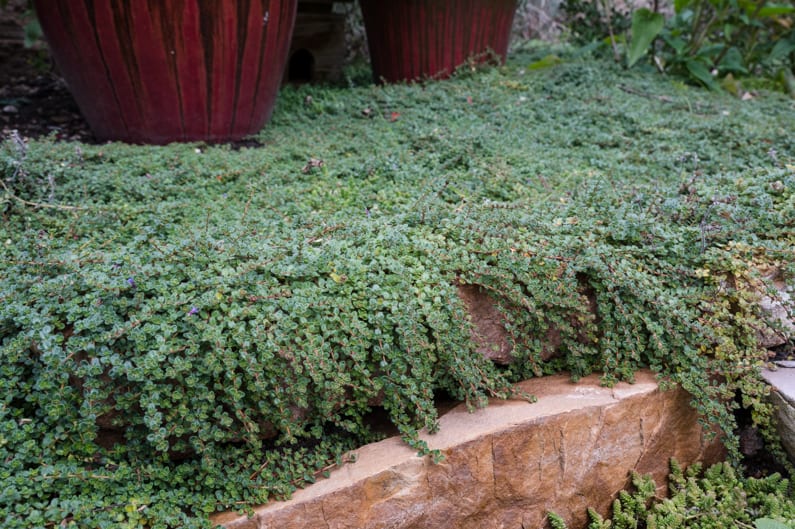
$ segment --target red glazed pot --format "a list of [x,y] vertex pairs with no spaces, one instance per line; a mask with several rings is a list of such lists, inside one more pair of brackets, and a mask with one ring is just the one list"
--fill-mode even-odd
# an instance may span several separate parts
[[497,57],[504,62],[508,48],[513,20],[517,7],[517,0],[360,0],[369,47],[374,76],[377,81],[395,82],[428,78],[446,78],[469,60],[481,62]]
[[260,130],[271,114],[287,59],[298,0],[35,0],[36,11],[53,56],[84,116],[98,139],[161,144],[177,141],[227,142],[237,140]]

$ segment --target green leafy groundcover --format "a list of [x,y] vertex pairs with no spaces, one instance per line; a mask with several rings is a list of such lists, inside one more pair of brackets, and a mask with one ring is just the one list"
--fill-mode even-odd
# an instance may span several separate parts
[[[606,520],[594,510],[588,509],[589,520],[588,529],[635,529],[639,527],[650,529],[702,528],[715,529],[795,529],[795,498],[791,491],[789,481],[776,474],[759,479],[741,477],[728,463],[715,464],[703,472],[700,465],[693,465],[685,471],[673,460],[669,480],[670,497],[664,499],[657,497],[657,485],[650,476],[632,475],[633,491],[622,491],[614,501],[610,519]],[[549,519],[552,529],[567,529],[565,521],[555,513],[549,513]]]
[[[723,427],[732,456],[737,457],[732,410],[749,406],[757,423],[768,428],[771,412],[757,371],[766,356],[757,344],[757,331],[769,326],[757,306],[772,267],[792,281],[795,210],[795,111],[790,101],[770,93],[743,102],[565,51],[530,48],[501,68],[463,73],[445,83],[373,87],[351,78],[349,87],[284,89],[274,121],[257,137],[261,147],[88,145],[7,138],[0,147],[0,515],[3,527],[200,527],[218,510],[241,509],[286,494],[346,459],[347,452],[377,436],[368,425],[367,414],[380,402],[408,442],[422,450],[416,430],[437,424],[432,398],[441,391],[478,406],[489,396],[508,397],[514,380],[565,370],[577,378],[598,371],[609,385],[647,366],[690,391],[703,418]],[[479,285],[503,312],[517,362],[509,368],[495,367],[475,353],[468,317],[456,291],[461,284]],[[542,362],[543,339],[554,326],[561,337],[556,358]]]

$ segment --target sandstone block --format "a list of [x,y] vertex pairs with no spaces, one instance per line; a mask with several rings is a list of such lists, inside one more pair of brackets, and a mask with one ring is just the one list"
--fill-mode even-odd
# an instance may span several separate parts
[[[478,352],[484,357],[498,364],[508,365],[514,362],[513,349],[506,326],[507,321],[495,302],[484,289],[476,285],[458,284],[458,294],[471,318],[472,326],[472,339]],[[557,356],[563,339],[559,328],[554,325],[550,324],[541,341],[540,357],[542,361],[547,361]],[[588,313],[590,318],[596,318],[597,308],[595,296],[590,288],[584,286],[582,294],[583,307]],[[584,321],[578,321],[578,316],[570,316],[571,324],[576,327],[582,327]],[[586,334],[582,328],[578,340],[583,342],[587,341]]]
[[498,364],[509,364],[513,362],[512,347],[508,340],[508,334],[505,328],[505,318],[499,311],[493,300],[483,291],[474,285],[458,285],[458,293],[472,319],[473,329],[472,339],[476,346],[478,353]]
[[574,384],[565,375],[533,379],[520,384],[522,390],[538,396],[538,403],[519,401],[494,401],[486,408],[469,414],[462,404],[441,417],[439,433],[422,436],[432,449],[441,450],[446,458],[438,464],[417,455],[396,437],[359,448],[357,461],[334,470],[330,477],[295,493],[292,499],[259,507],[252,518],[228,512],[213,519],[228,529],[295,529],[308,527],[330,529],[427,529],[431,528],[488,529],[544,528],[547,511],[556,511],[574,528],[584,526],[589,505],[605,515],[618,492],[628,485],[630,470],[652,475],[660,485],[660,494],[664,494],[669,461],[673,456],[685,466],[700,461],[708,464],[721,460],[724,454],[718,440],[708,440],[689,402],[691,397],[680,389],[661,392],[652,373],[641,372],[633,385],[622,383],[613,388],[601,387],[594,375]]

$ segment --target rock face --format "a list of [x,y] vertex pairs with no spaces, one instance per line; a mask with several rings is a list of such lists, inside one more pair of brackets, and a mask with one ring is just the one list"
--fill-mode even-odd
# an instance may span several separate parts
[[[776,417],[777,428],[784,448],[787,452],[791,461],[795,464],[795,367],[790,362],[788,367],[783,366],[776,370],[763,370],[763,377],[772,387],[770,398],[776,409]],[[789,363],[782,362],[785,366]]]
[[760,306],[772,321],[778,322],[781,330],[775,331],[769,328],[760,331],[759,342],[762,347],[770,348],[784,344],[795,336],[795,323],[791,310],[793,303],[791,295],[793,288],[782,280],[780,270],[774,269],[766,274],[766,279],[770,281],[776,292],[774,297],[764,294],[760,295]]
[[472,339],[476,345],[476,350],[486,358],[498,364],[508,364],[513,363],[512,348],[508,340],[508,334],[505,328],[505,319],[500,313],[493,301],[487,294],[474,285],[458,285],[458,291],[459,295],[472,319],[473,331]]
[[488,407],[470,414],[460,405],[441,417],[439,433],[423,436],[431,448],[441,450],[446,458],[439,464],[418,456],[396,437],[359,448],[357,461],[335,470],[330,477],[295,493],[291,500],[273,503],[256,509],[252,518],[231,513],[219,515],[213,520],[229,529],[302,529],[306,528],[351,529],[485,529],[533,529],[546,527],[546,513],[553,510],[565,518],[572,529],[584,526],[589,505],[606,515],[617,492],[627,486],[630,470],[654,475],[664,496],[669,459],[674,457],[684,465],[699,461],[712,464],[724,456],[718,440],[707,440],[689,403],[690,397],[683,390],[661,391],[650,373],[638,373],[636,384],[602,388],[594,375],[574,384],[565,376],[544,377],[520,383],[521,389],[537,396],[539,402],[531,404],[523,401],[492,401]]
[[[513,355],[513,350],[506,327],[506,319],[488,293],[477,285],[459,284],[457,288],[459,297],[462,301],[471,319],[473,327],[471,336],[478,352],[486,358],[498,364],[507,365],[512,364],[516,359]],[[562,340],[560,329],[551,324],[541,342],[540,357],[542,361],[547,361],[557,356]],[[583,286],[582,298],[584,305],[590,313],[596,319],[597,307],[595,296],[589,287]],[[576,321],[576,317],[572,317],[571,323],[576,327],[582,324]],[[587,341],[585,333],[581,333],[580,338],[583,342]]]

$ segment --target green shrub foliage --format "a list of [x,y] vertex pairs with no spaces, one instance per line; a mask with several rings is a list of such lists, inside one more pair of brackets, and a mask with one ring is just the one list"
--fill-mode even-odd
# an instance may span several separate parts
[[654,12],[645,6],[634,10],[631,15],[615,8],[611,1],[591,2],[580,0],[565,0],[561,6],[573,41],[592,49],[600,44],[611,45],[615,59],[620,61],[622,48],[630,67],[646,55],[660,72],[673,74],[712,89],[724,88],[737,95],[742,95],[751,88],[765,84],[795,97],[795,7],[791,1],[759,0],[675,0],[670,6],[674,10],[666,17],[658,10],[659,4],[654,2]]
[[[490,397],[510,397],[515,380],[567,370],[575,379],[598,371],[606,384],[628,379],[643,366],[690,391],[705,420],[723,427],[732,454],[737,455],[732,416],[737,392],[760,425],[769,426],[770,409],[757,371],[767,355],[757,344],[757,331],[769,326],[756,303],[766,284],[760,270],[775,265],[791,279],[795,198],[791,136],[772,119],[763,133],[742,127],[743,118],[724,131],[704,119],[686,129],[687,147],[665,138],[678,118],[713,104],[690,91],[649,119],[582,102],[591,89],[611,105],[623,105],[627,95],[613,83],[584,88],[584,80],[615,75],[610,65],[563,64],[525,77],[523,66],[463,75],[440,86],[287,90],[272,126],[261,134],[262,148],[90,146],[8,138],[0,147],[0,456],[0,519],[4,527],[179,527],[207,525],[207,514],[283,497],[346,459],[349,450],[376,437],[366,418],[379,401],[409,444],[424,452],[415,432],[437,427],[433,398],[441,391],[479,407]],[[502,312],[517,362],[509,368],[497,368],[474,351],[471,323],[456,290],[463,284],[481,286]],[[651,142],[635,157],[616,163],[615,142]],[[554,328],[561,335],[556,358],[543,362],[544,337]],[[738,137],[731,168],[714,155]],[[754,134],[763,134],[775,158],[751,145]],[[636,92],[650,89],[644,77],[629,81]],[[583,113],[565,115],[570,102]],[[529,97],[538,104],[517,106]]]
[[637,37],[648,31],[660,35],[659,50],[654,56],[664,70],[683,75],[712,88],[718,87],[721,78],[725,87],[737,93],[736,78],[754,76],[766,77],[778,84],[781,90],[795,95],[792,78],[795,70],[795,6],[790,2],[731,0],[678,0],[674,3],[676,13],[664,27],[660,25],[653,29],[641,23]]
[[612,35],[622,35],[631,28],[631,18],[625,5],[622,10],[613,2],[609,0],[594,2],[583,0],[564,0],[560,6],[563,21],[569,31],[571,40],[575,43],[581,45],[587,45],[606,38]]

